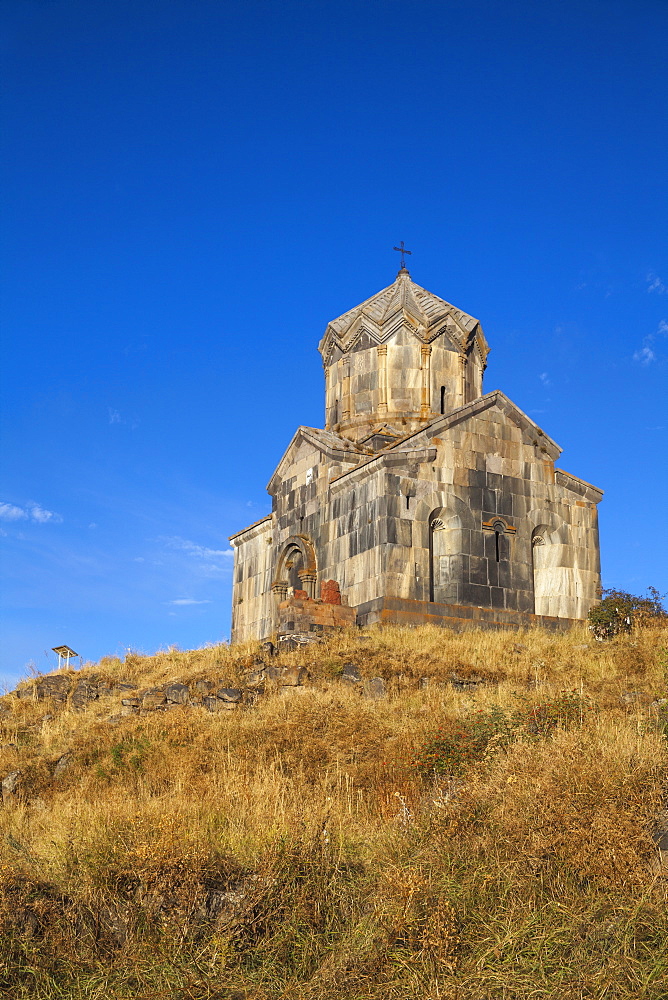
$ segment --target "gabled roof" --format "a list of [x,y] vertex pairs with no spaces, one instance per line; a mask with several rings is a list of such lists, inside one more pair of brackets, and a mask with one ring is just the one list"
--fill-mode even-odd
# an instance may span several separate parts
[[[554,460],[561,454],[562,448],[552,439],[528,416],[500,390],[495,390],[469,403],[433,420],[424,430],[415,432],[411,437],[424,432],[430,438],[458,423],[462,422],[491,407],[495,406],[523,431]],[[396,447],[403,446],[403,440]]]
[[[558,444],[551,438],[501,391],[496,390],[446,414],[437,416],[429,424],[406,435],[373,456],[363,458],[360,465],[366,465],[375,460],[380,461],[401,456],[409,456],[425,447],[424,437],[428,441],[452,427],[469,419],[489,408],[496,406],[514,423],[527,434],[536,445],[544,449],[547,455],[554,461],[563,451]],[[340,480],[354,470],[348,470],[336,478]]]
[[306,441],[328,458],[334,462],[341,461],[356,464],[373,454],[371,449],[356,444],[332,431],[304,426],[300,426],[295,433],[275,471],[267,487],[267,491],[273,496],[277,484],[285,475],[292,461],[292,456],[302,441]]
[[422,342],[429,343],[442,334],[446,335],[458,350],[464,351],[476,337],[484,361],[489,349],[478,320],[413,282],[407,270],[401,269],[393,283],[362,303],[330,322],[319,345],[319,349],[324,360],[336,346],[343,351],[349,350],[364,332],[377,343],[384,342],[403,326],[407,325]]

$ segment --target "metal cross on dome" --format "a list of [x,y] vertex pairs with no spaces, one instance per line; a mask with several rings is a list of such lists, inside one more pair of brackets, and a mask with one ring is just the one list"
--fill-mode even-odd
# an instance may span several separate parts
[[399,247],[394,246],[394,250],[401,253],[401,269],[405,269],[405,254],[412,255],[412,251],[406,249],[403,240],[402,240]]

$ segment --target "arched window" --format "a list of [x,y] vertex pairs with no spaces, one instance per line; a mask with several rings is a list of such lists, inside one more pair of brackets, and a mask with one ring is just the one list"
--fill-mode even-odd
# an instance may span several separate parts
[[506,533],[507,527],[505,523],[501,520],[497,520],[493,523],[492,527],[494,531],[495,539],[495,560],[497,563],[501,561],[501,555],[502,549],[501,536]]

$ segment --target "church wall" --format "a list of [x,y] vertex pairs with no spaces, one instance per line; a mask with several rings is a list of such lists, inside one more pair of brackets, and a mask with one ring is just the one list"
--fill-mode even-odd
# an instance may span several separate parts
[[232,626],[232,640],[237,641],[263,637],[270,634],[273,629],[271,584],[273,519],[269,517],[231,538],[234,550]]
[[439,427],[438,419],[405,443],[406,453],[393,449],[343,475],[314,445],[302,440],[276,488],[272,518],[236,537],[234,638],[263,637],[273,632],[279,595],[271,592],[283,550],[300,538],[313,548],[318,573],[311,592],[317,597],[320,581],[335,578],[350,606],[379,606],[377,602],[398,600],[467,607],[485,607],[504,614],[532,614],[562,619],[583,619],[596,599],[599,575],[596,503],[601,493],[554,467],[555,446],[545,438],[542,444],[494,404],[454,425]]
[[[585,500],[556,481],[553,459],[496,408],[490,408],[441,434],[421,433],[410,440],[414,447],[431,440],[437,447],[437,458],[398,475],[386,474],[387,513],[386,538],[392,539],[386,551],[384,584],[386,597],[478,606],[582,620],[596,599],[599,576],[596,499]],[[544,521],[550,522],[539,552],[533,545],[536,527]],[[539,591],[537,604],[534,599],[535,553],[542,562],[538,571]],[[445,527],[434,533],[430,521],[443,521]]]
[[322,530],[321,551],[323,563],[323,578],[332,578],[338,581],[342,592],[351,606],[356,606],[366,600],[382,596],[385,588],[384,578],[386,554],[391,531],[388,527],[387,502],[383,487],[384,477],[381,468],[363,475],[355,473],[331,485],[327,506],[323,509],[325,525]]

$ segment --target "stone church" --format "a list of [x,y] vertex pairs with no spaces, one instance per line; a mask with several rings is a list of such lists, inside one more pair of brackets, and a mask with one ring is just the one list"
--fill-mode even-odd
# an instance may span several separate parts
[[230,538],[235,552],[232,641],[265,638],[282,630],[286,616],[295,619],[291,604],[317,610],[333,586],[350,618],[362,626],[376,622],[431,623],[456,627],[515,628],[532,624],[561,628],[583,619],[597,598],[600,581],[597,507],[603,491],[554,466],[562,449],[499,390],[483,394],[483,379],[489,347],[479,321],[413,282],[403,263],[394,283],[329,323],[319,346],[325,374],[325,429],[299,426],[267,487],[272,499],[272,513]]

